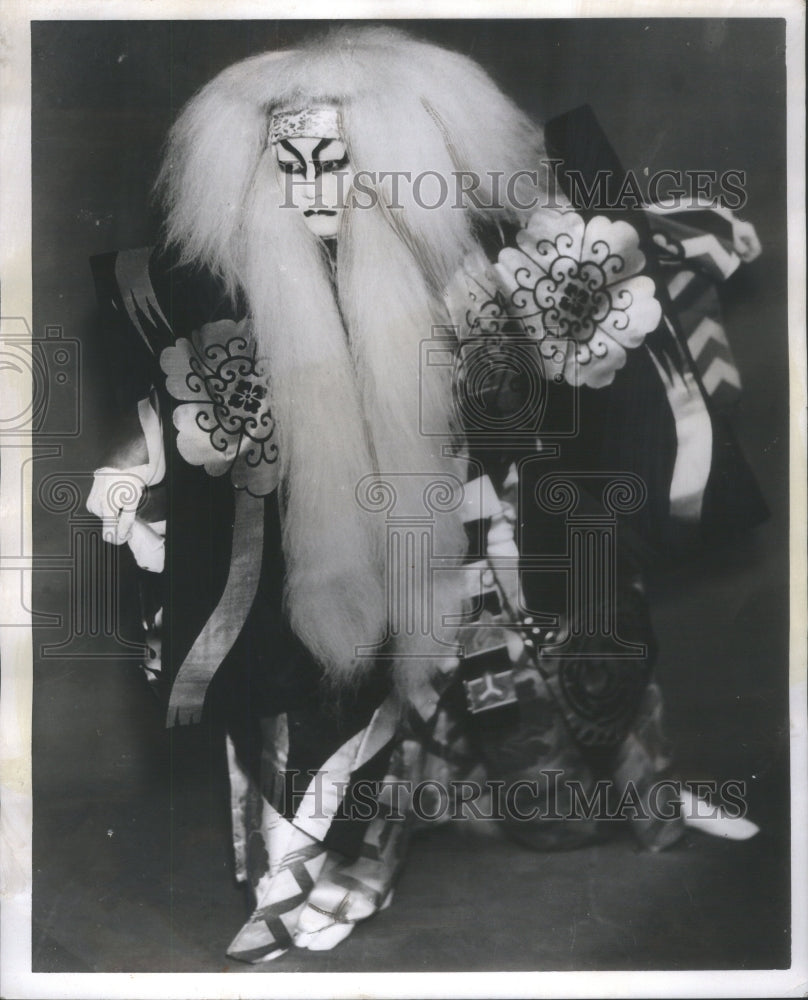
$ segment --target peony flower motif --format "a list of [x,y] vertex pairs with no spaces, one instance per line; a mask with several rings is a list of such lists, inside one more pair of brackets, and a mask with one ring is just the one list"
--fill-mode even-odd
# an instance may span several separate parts
[[278,481],[278,448],[275,439],[275,422],[271,414],[265,362],[256,357],[247,321],[222,320],[204,325],[188,339],[182,338],[162,352],[160,359],[168,391],[179,403],[174,412],[174,424],[178,431],[177,446],[182,457],[191,465],[203,466],[208,474],[217,477],[229,472],[234,486],[259,498],[273,491]]
[[499,290],[505,299],[504,308],[507,315],[520,318],[528,335],[538,340],[547,375],[574,385],[586,385],[596,388],[610,384],[626,360],[626,350],[637,348],[661,320],[661,308],[655,297],[655,286],[651,278],[640,274],[646,263],[636,230],[627,223],[598,216],[587,222],[576,212],[540,209],[532,216],[527,227],[517,234],[517,248],[504,248],[492,270]]

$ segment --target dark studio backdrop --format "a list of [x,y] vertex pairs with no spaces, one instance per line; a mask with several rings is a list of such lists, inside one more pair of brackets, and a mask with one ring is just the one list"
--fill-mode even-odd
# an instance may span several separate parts
[[[639,174],[665,169],[744,170],[749,204],[739,213],[754,223],[763,246],[763,257],[734,276],[722,291],[727,329],[745,386],[734,424],[773,515],[765,525],[719,549],[700,544],[651,580],[653,611],[661,648],[658,676],[666,697],[667,720],[681,777],[744,780],[751,814],[763,832],[749,843],[732,844],[696,837],[667,855],[637,855],[629,840],[568,855],[537,855],[498,841],[478,842],[461,831],[435,831],[416,843],[393,908],[358,930],[336,953],[290,955],[267,970],[772,968],[788,965],[788,394],[784,23],[776,20],[445,21],[395,22],[415,34],[472,56],[537,121],[589,102],[624,165]],[[299,21],[137,22],[34,22],[32,32],[34,336],[45,339],[49,366],[61,345],[68,350],[67,383],[51,382],[35,467],[36,555],[50,562],[35,575],[34,806],[34,971],[223,971],[225,946],[246,915],[229,860],[226,788],[218,735],[202,727],[170,734],[125,642],[137,640],[130,558],[121,550],[121,585],[87,580],[92,553],[75,541],[88,531],[82,505],[109,433],[113,407],[88,260],[94,253],[153,244],[160,221],[148,204],[165,134],[187,98],[225,66],[254,53],[292,44],[317,25]],[[80,611],[91,606],[110,608],[96,621]]]

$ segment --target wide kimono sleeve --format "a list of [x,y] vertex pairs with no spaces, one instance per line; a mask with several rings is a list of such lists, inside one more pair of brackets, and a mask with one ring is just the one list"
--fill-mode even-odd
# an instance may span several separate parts
[[[672,550],[684,527],[711,541],[752,527],[767,517],[767,509],[731,426],[731,405],[741,386],[721,320],[716,285],[741,263],[732,250],[728,223],[714,212],[664,213],[636,207],[540,206],[522,228],[505,229],[484,250],[468,257],[446,294],[460,344],[458,368],[463,415],[473,451],[491,474],[502,480],[514,459],[520,467],[524,546],[551,545],[553,517],[535,501],[536,476],[572,474],[583,497],[602,507],[598,484],[607,476],[628,478],[642,494],[634,509],[618,511],[623,549],[648,557]],[[592,187],[597,172],[608,171],[617,190],[623,169],[588,106],[556,119],[547,126],[548,151],[560,161],[559,184],[571,198]],[[572,172],[584,185],[568,183]]]
[[553,120],[545,127],[549,154],[560,159],[559,184],[590,227],[597,217],[633,227],[644,262],[642,273],[653,281],[655,296],[661,307],[660,322],[627,357],[626,365],[605,394],[593,401],[584,393],[581,402],[593,415],[582,428],[588,440],[585,450],[587,462],[594,450],[600,453],[602,462],[635,470],[645,480],[649,494],[643,512],[632,520],[644,539],[658,551],[676,545],[681,525],[699,526],[702,541],[713,542],[754,527],[768,516],[767,507],[739,444],[731,420],[731,405],[740,391],[740,380],[722,323],[717,288],[741,263],[732,246],[731,212],[699,210],[673,212],[631,202],[590,207],[581,202],[581,185],[571,183],[572,172],[590,190],[598,173],[606,171],[618,192],[627,173],[589,106],[583,106]]

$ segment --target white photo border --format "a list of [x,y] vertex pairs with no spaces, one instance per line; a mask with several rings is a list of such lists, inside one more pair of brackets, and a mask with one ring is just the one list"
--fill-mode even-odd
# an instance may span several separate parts
[[[25,571],[31,548],[31,442],[24,434],[3,446],[0,485],[0,570],[0,611],[0,649],[3,671],[0,711],[0,774],[2,798],[2,938],[0,942],[0,995],[7,997],[261,997],[269,994],[290,997],[429,997],[804,996],[808,990],[808,864],[808,766],[806,762],[806,542],[805,144],[804,5],[796,1],[760,5],[759,0],[690,1],[676,4],[676,17],[785,17],[787,44],[788,217],[790,386],[791,631],[790,638],[792,889],[792,969],[757,971],[463,973],[331,974],[281,973],[256,978],[224,974],[55,974],[31,972],[31,694],[30,573]],[[32,323],[31,252],[31,20],[120,20],[325,18],[504,17],[670,17],[671,5],[660,0],[617,0],[603,4],[545,1],[540,4],[470,0],[384,3],[380,0],[343,1],[335,7],[322,0],[311,0],[304,7],[261,0],[232,0],[225,9],[219,0],[4,0],[0,41],[0,75],[2,82],[0,218],[2,222],[2,336],[11,331],[9,324]],[[24,412],[32,390],[19,375],[9,382],[0,371],[0,392],[17,393],[12,405]]]

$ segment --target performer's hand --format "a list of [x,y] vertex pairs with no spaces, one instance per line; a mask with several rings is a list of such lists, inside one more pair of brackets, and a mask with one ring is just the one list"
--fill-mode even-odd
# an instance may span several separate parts
[[753,261],[761,254],[762,248],[754,226],[750,223],[733,218],[732,223],[733,247],[735,251],[746,264]]
[[519,631],[508,629],[505,636],[505,642],[507,647],[508,655],[512,663],[519,664],[523,657],[525,649],[524,637]]
[[129,546],[137,563],[141,568],[153,573],[159,573],[163,571],[165,562],[165,521],[148,523],[135,516],[128,541]]
[[136,515],[145,487],[144,479],[135,472],[107,467],[95,471],[93,485],[87,500],[87,510],[101,519],[103,523],[103,539],[117,546],[126,543],[130,538]]

